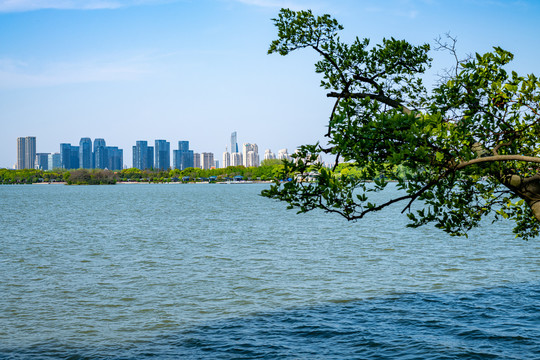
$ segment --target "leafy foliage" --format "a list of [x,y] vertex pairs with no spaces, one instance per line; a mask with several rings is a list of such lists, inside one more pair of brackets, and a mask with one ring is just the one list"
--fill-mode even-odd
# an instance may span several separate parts
[[[294,175],[294,180],[286,184],[276,183],[262,195],[284,201],[304,212],[318,208],[339,214],[350,220],[357,220],[397,202],[401,202],[413,228],[430,223],[453,235],[464,235],[490,213],[493,220],[512,219],[516,224],[514,231],[517,236],[528,238],[538,235],[540,228],[540,80],[534,75],[520,76],[505,69],[514,55],[498,47],[491,52],[461,61],[456,60],[455,68],[430,91],[423,85],[422,76],[431,64],[429,44],[414,46],[403,40],[385,39],[379,44],[370,47],[368,39],[357,39],[350,45],[342,43],[337,33],[344,28],[329,15],[315,17],[310,11],[293,11],[283,8],[275,20],[279,38],[271,43],[269,52],[284,55],[301,48],[311,48],[321,55],[321,60],[315,64],[315,71],[322,74],[321,86],[330,91],[327,96],[337,99],[330,113],[328,129],[328,149],[317,144],[301,146],[293,162],[284,165],[283,174]],[[383,175],[399,169],[402,175],[394,178],[403,195],[377,205],[369,200],[373,192],[383,191],[391,177]],[[321,152],[334,155],[337,167],[324,169],[314,161]],[[343,163],[362,170],[362,176],[348,176],[338,166]],[[317,171],[317,182],[304,183],[306,175]],[[422,203],[421,210],[413,210],[411,205],[416,201]],[[455,55],[454,45],[440,44]],[[367,184],[364,179],[374,179],[374,184]]]

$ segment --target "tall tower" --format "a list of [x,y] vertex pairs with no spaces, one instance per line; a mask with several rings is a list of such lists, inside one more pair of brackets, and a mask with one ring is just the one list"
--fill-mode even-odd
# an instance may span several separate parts
[[25,138],[23,137],[18,137],[17,140],[17,163],[16,167],[18,170],[26,168],[25,167]]
[[60,146],[60,163],[62,168],[65,169],[71,169],[71,144],[67,143],[61,143]]
[[233,153],[237,153],[239,149],[238,148],[237,137],[237,133],[235,130],[231,135],[231,147],[230,152]]
[[85,138],[81,138],[79,145],[79,168],[88,169],[92,168],[92,142],[90,138],[86,137]]
[[147,164],[146,157],[147,159],[148,150],[147,141],[136,141],[136,145],[134,146],[133,147],[133,162],[132,166],[138,169],[143,170],[147,168]]
[[155,169],[165,170],[169,169],[170,165],[170,143],[165,140],[155,140]]
[[33,169],[35,167],[36,151],[36,137],[33,137],[29,136],[25,138],[25,168],[29,168]]
[[93,167],[99,169],[103,169],[108,168],[108,156],[106,144],[105,140],[101,138],[95,138],[93,146],[94,148],[93,153],[94,163]]
[[223,154],[223,168],[225,168],[229,167],[231,163],[230,154],[227,150],[227,146],[226,148],[226,150]]

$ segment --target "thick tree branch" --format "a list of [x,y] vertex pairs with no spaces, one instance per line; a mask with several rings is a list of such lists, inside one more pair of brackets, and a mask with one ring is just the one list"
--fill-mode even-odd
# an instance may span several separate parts
[[482,163],[493,162],[500,162],[515,161],[535,163],[540,163],[540,157],[525,156],[519,155],[500,155],[496,156],[493,156],[478,158],[468,161],[461,163],[456,166],[456,170],[460,170],[471,165]]
[[344,92],[340,93],[334,92],[327,93],[327,97],[348,98],[356,98],[360,99],[367,98],[373,99],[392,107],[397,109],[401,108],[405,114],[410,115],[412,111],[399,102],[388,97],[383,95],[363,93],[354,93]]

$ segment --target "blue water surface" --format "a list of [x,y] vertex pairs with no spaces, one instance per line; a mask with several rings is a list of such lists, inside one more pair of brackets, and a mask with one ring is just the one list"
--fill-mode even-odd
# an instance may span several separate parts
[[0,186],[0,359],[138,359],[142,358],[231,359],[374,359],[378,358],[419,359],[540,359],[540,258],[538,238],[527,242],[512,237],[510,223],[484,224],[467,238],[454,238],[432,228],[408,229],[399,208],[391,209],[354,224],[320,211],[298,215],[285,209],[285,205],[258,196],[265,185],[161,185],[73,186],[51,185]]

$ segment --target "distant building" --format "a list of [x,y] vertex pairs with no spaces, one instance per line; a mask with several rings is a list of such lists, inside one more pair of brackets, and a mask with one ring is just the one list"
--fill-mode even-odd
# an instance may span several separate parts
[[80,155],[80,147],[78,146],[71,146],[71,157],[70,162],[72,170],[73,169],[78,169],[80,165],[80,161],[79,157]]
[[165,140],[155,140],[155,147],[154,149],[155,153],[155,157],[154,168],[161,170],[166,170],[170,168],[170,143]]
[[105,151],[107,155],[107,164],[106,168],[110,170],[122,170],[123,168],[123,150],[116,147],[109,146],[105,148]]
[[194,153],[193,156],[193,167],[196,168],[201,168],[201,164],[200,155],[199,153]]
[[178,150],[173,150],[173,168],[183,170],[190,167],[194,167],[194,155],[193,150],[189,150],[189,141],[178,141]]
[[20,170],[21,169],[25,169],[25,138],[23,137],[18,137],[17,140],[17,158],[16,169]]
[[31,169],[35,168],[36,148],[36,137],[29,136],[27,137],[21,137],[17,138],[17,158],[16,169]]
[[54,153],[48,155],[48,170],[52,170],[54,169],[61,168],[62,166],[60,153]]
[[226,150],[223,154],[222,160],[223,168],[225,168],[229,167],[231,163],[231,159],[230,154],[227,150],[227,146],[226,148]]
[[288,151],[286,148],[278,151],[278,153],[277,158],[281,160],[286,160],[290,161],[292,159],[290,155],[289,156]]
[[230,154],[239,152],[237,140],[237,132],[235,131],[231,133],[231,146],[230,151],[232,153]]
[[208,153],[204,152],[200,154],[200,168],[207,170],[212,168],[215,167],[214,156],[214,154],[212,153]]
[[264,156],[264,160],[269,160],[276,159],[276,155],[269,149],[266,149],[265,152]]
[[43,170],[49,170],[48,165],[48,159],[49,153],[37,153],[36,156],[35,161],[35,165],[36,169]]
[[230,165],[233,166],[239,166],[243,165],[242,157],[242,153],[236,152],[230,154]]
[[33,137],[29,136],[25,138],[25,168],[35,168],[36,148],[36,137]]
[[154,149],[152,146],[148,146],[147,141],[137,141],[135,146],[133,146],[133,167],[142,170],[146,169],[150,169],[154,167]]
[[243,165],[246,167],[258,167],[259,165],[259,159],[258,148],[257,144],[244,143],[243,146]]
[[60,155],[61,161],[60,159],[61,164],[61,168],[66,169],[71,169],[71,144],[67,143],[61,143],[60,146]]
[[92,141],[90,138],[86,137],[85,138],[81,138],[79,144],[79,163],[78,167],[80,168],[89,169],[93,168],[92,160],[93,156],[92,151]]
[[94,149],[93,153],[94,163],[93,167],[99,169],[104,169],[109,168],[108,165],[109,159],[105,140],[101,138],[96,138],[93,145]]

